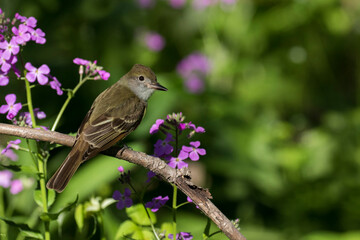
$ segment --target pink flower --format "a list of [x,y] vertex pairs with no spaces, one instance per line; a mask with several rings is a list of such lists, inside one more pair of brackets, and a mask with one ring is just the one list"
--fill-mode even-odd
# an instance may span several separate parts
[[200,141],[196,141],[194,142],[190,142],[191,147],[185,146],[182,147],[182,151],[188,153],[189,158],[193,161],[198,161],[199,159],[199,155],[206,155],[206,150],[202,148],[199,148],[200,144]]
[[157,119],[155,123],[155,125],[154,123],[150,129],[150,134],[153,134],[159,131],[160,127],[164,122],[164,120],[162,119]]
[[4,171],[0,171],[0,186],[5,187],[3,188],[8,188],[11,184],[11,179],[13,175],[12,172],[11,172],[7,170],[2,170]]
[[77,64],[78,65],[88,65],[90,62],[91,61],[79,58],[75,58],[73,61],[73,63]]
[[4,154],[11,148],[18,150],[19,148],[18,144],[22,143],[21,142],[21,140],[19,139],[15,139],[17,140],[13,140],[9,141],[8,145],[1,151],[1,154]]
[[157,52],[162,50],[163,49],[165,45],[165,41],[163,37],[159,34],[155,32],[151,32],[147,34],[146,34],[145,38],[145,42],[148,48],[153,51]]
[[6,40],[2,42],[0,42],[0,49],[2,49],[4,50],[2,54],[2,56],[5,60],[9,60],[12,55],[16,55],[19,52],[20,48],[16,43],[14,38],[12,38],[10,42],[7,42]]
[[122,173],[124,172],[124,170],[123,166],[119,166],[118,169],[119,172]]
[[23,190],[23,185],[21,181],[22,180],[16,179],[11,182],[10,191],[11,194],[15,195],[19,193]]
[[14,38],[16,43],[19,44],[23,44],[31,39],[31,36],[26,25],[22,24],[21,23],[17,29],[15,26],[12,28],[12,32],[15,34]]
[[39,44],[45,44],[46,41],[45,37],[45,33],[39,28],[35,29],[37,30],[32,29],[30,30],[31,36],[31,40],[32,40]]
[[176,157],[171,157],[171,159],[169,161],[168,165],[173,168],[177,168],[180,169],[184,167],[188,167],[188,165],[184,160],[188,158],[188,153],[184,152],[185,151],[180,151],[179,156],[175,158]]
[[20,103],[15,103],[16,99],[16,95],[14,94],[9,94],[5,96],[5,100],[7,104],[8,105],[2,105],[0,108],[0,112],[1,114],[5,114],[7,111],[8,113],[6,118],[10,120],[14,118],[22,107],[22,104]]
[[36,78],[37,79],[40,85],[44,85],[48,83],[48,79],[47,75],[51,72],[50,71],[49,67],[45,64],[41,65],[39,68],[35,68],[30,62],[28,62],[25,64],[25,68],[29,71],[26,75],[27,80],[30,82],[35,82]]
[[186,2],[186,0],[170,0],[170,5],[174,8],[179,8],[183,7]]

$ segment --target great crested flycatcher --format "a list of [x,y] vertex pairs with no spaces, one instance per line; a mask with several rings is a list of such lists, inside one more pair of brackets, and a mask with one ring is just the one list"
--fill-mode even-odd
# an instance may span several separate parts
[[95,100],[80,126],[72,149],[62,164],[48,182],[47,187],[61,193],[81,163],[92,158],[102,151],[107,149],[130,134],[140,123],[145,113],[149,97],[157,90],[167,91],[167,89],[159,84],[153,71],[149,68],[139,64],[135,64],[129,72],[123,76],[120,80],[100,94]]

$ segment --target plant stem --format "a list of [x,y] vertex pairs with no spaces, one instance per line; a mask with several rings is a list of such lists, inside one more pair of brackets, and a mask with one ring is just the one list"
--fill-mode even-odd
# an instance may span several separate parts
[[173,187],[173,199],[172,203],[173,215],[173,239],[176,239],[176,233],[177,231],[176,226],[177,228],[176,223],[176,219],[177,203],[177,188],[174,184]]
[[74,96],[77,91],[89,78],[90,77],[86,77],[83,79],[81,78],[79,82],[75,87],[74,89],[68,92],[68,96],[62,107],[57,116],[51,129],[51,131],[55,131],[56,128],[64,112],[70,101]]
[[[47,194],[45,178],[46,176],[44,165],[44,163],[45,159],[40,159],[40,157],[38,157],[38,169],[40,174],[40,178],[39,182],[40,186],[41,196],[43,208],[43,213],[47,214],[48,213]],[[48,221],[44,221],[45,233],[45,240],[50,240],[50,222]]]
[[[5,217],[4,202],[4,188],[2,187],[0,187],[0,215],[1,217]],[[6,240],[7,238],[7,225],[4,221],[0,221],[0,239],[2,240]]]
[[[28,108],[31,118],[32,122],[32,127],[35,128],[36,128],[37,124],[36,126],[36,121],[35,117],[32,103],[31,88],[29,81],[26,78],[25,80],[26,92]],[[26,73],[25,74],[26,76]]]

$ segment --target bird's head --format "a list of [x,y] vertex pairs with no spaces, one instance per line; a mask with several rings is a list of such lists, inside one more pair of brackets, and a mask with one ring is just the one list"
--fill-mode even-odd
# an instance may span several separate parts
[[127,86],[140,98],[146,101],[148,100],[150,96],[154,93],[155,90],[168,91],[166,90],[168,89],[161,85],[157,82],[157,78],[155,74],[150,68],[140,64],[135,64],[132,68],[125,76],[125,77],[127,81]]

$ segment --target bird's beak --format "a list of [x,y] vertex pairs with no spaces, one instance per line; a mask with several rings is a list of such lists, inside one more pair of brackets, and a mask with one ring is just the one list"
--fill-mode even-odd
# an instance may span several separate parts
[[155,84],[151,84],[150,87],[151,88],[156,90],[167,91],[168,89],[167,88],[163,86],[158,83],[153,83]]

